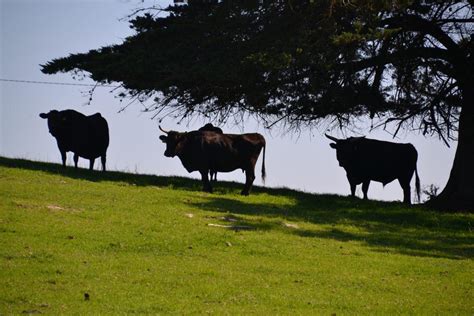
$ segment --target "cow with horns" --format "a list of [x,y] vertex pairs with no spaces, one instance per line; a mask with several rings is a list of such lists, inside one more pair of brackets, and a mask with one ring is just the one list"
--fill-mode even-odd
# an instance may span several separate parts
[[362,188],[364,199],[366,199],[370,181],[374,181],[381,182],[384,186],[397,178],[403,190],[403,203],[411,204],[410,183],[414,172],[416,175],[416,190],[419,201],[420,197],[420,183],[417,171],[417,160],[418,154],[415,148],[412,144],[403,144],[376,140],[363,137],[352,137],[345,139],[338,139],[332,136],[326,134],[326,137],[335,142],[330,144],[331,148],[336,149],[336,153],[339,165],[345,169],[351,189],[351,195],[355,197],[355,190],[357,185],[362,183]]
[[201,175],[203,184],[203,191],[212,192],[212,188],[208,177],[209,171],[220,172],[230,172],[241,168],[246,174],[246,181],[241,194],[248,195],[255,178],[255,166],[261,151],[263,147],[262,174],[262,179],[264,182],[266,176],[265,165],[265,151],[266,145],[265,138],[261,135],[257,133],[239,134],[222,134],[210,131],[194,131],[188,132],[166,131],[159,126],[159,129],[166,134],[159,137],[162,142],[166,144],[166,149],[164,153],[165,157],[173,157],[178,156],[185,168],[188,172],[199,171]]

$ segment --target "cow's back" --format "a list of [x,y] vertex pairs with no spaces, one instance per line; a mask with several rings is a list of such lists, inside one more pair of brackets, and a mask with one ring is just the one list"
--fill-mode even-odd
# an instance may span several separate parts
[[357,141],[356,148],[357,148],[353,158],[353,164],[351,170],[352,175],[358,178],[363,178],[378,181],[386,184],[399,177],[403,174],[413,172],[416,166],[417,154],[416,150],[412,144],[402,144],[370,139],[361,139]]
[[256,133],[246,134],[222,134],[210,131],[194,131],[186,134],[187,142],[185,150],[179,156],[184,166],[189,172],[197,170],[204,170],[208,169],[220,172],[229,172],[240,168],[243,169],[247,168],[249,160],[253,158],[257,159],[261,149],[266,143],[262,135]]
[[88,139],[90,145],[89,149],[92,155],[96,155],[98,156],[105,152],[109,144],[109,131],[107,121],[102,117],[100,113],[95,114],[87,117],[87,121]]
[[230,171],[241,168],[242,169],[246,169],[252,160],[256,161],[261,150],[265,145],[265,140],[263,136],[257,133],[249,133],[245,134],[222,134],[219,136],[215,136],[216,142],[209,142],[209,149],[207,152],[212,169],[218,171]]
[[265,138],[261,134],[257,133],[249,133],[245,134],[238,135],[232,134],[228,135],[233,139],[234,146],[238,149],[242,156],[246,159],[259,154],[261,149],[266,145]]
[[58,138],[58,143],[60,142],[62,147],[77,154],[82,157],[89,159],[98,157],[105,154],[106,151],[109,144],[109,135],[107,121],[98,113],[90,116],[86,116],[73,110],[65,110],[69,123],[67,128],[63,129],[60,136]]

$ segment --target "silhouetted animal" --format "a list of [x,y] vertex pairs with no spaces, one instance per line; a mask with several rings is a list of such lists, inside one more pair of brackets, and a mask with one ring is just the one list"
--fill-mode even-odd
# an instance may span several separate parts
[[409,204],[411,203],[410,184],[414,171],[416,175],[416,188],[418,199],[420,198],[420,184],[416,166],[418,154],[415,148],[412,144],[402,144],[370,139],[363,137],[351,137],[347,139],[338,139],[326,134],[326,137],[335,142],[329,145],[336,150],[337,157],[340,166],[346,170],[347,177],[351,188],[351,196],[355,195],[356,186],[361,183],[364,199],[367,199],[367,193],[369,186],[371,180],[383,183],[384,186],[397,178],[403,190],[404,202]]
[[98,113],[88,116],[73,110],[67,110],[61,111],[53,110],[48,113],[41,113],[40,117],[48,120],[48,125],[49,131],[56,139],[59,150],[61,154],[63,167],[66,165],[66,153],[70,151],[74,153],[74,162],[76,169],[79,157],[90,160],[89,169],[93,169],[94,162],[96,158],[101,157],[102,167],[104,172],[106,169],[106,153],[109,143],[109,133],[107,121]]
[[246,182],[241,194],[248,195],[255,178],[255,165],[263,147],[262,175],[262,179],[265,180],[266,173],[265,168],[265,153],[266,143],[264,137],[257,133],[243,134],[239,135],[235,134],[222,134],[206,131],[194,131],[182,133],[174,131],[165,131],[160,126],[160,130],[166,134],[159,137],[166,145],[165,157],[171,157],[178,156],[188,172],[199,171],[201,175],[203,184],[203,191],[212,192],[212,188],[208,178],[208,174],[211,169],[217,172],[230,172],[240,168],[246,173]]
[[210,123],[208,123],[203,126],[204,127],[199,128],[199,131],[210,131],[215,132],[221,134],[223,134],[223,132],[221,128],[217,127]]
[[[223,134],[223,132],[221,128],[217,127],[210,123],[207,123],[207,124],[200,128],[199,127],[199,131],[208,131],[215,132],[221,134]],[[213,170],[210,170],[209,172],[210,180],[213,181],[217,181],[217,172]]]

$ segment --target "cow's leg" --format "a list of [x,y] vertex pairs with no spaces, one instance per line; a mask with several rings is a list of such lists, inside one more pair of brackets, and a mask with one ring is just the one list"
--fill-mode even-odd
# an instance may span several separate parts
[[351,196],[351,197],[355,197],[356,185],[356,184],[351,182],[350,184]]
[[203,170],[205,171],[200,171],[202,177],[203,187],[203,191],[207,192],[212,193],[212,187],[209,180],[208,175],[209,171],[207,170]]
[[63,167],[66,167],[66,151],[60,149],[61,156],[62,162]]
[[78,165],[78,161],[79,157],[75,152],[73,158],[75,167],[77,170]]
[[106,169],[106,156],[105,154],[101,156],[102,169],[105,173]]
[[370,183],[370,180],[367,180],[363,182],[362,187],[363,194],[363,198],[366,200],[368,199],[368,195],[367,194]]
[[404,197],[403,201],[404,203],[411,204],[411,193],[410,180],[402,178],[399,178],[398,180],[403,190],[403,195]]
[[248,168],[245,172],[246,176],[246,182],[244,188],[241,193],[243,195],[249,195],[250,190],[253,183],[255,179],[255,169],[253,164],[253,167]]
[[351,193],[351,197],[355,197],[355,193],[357,184],[352,178],[348,177],[348,179],[350,186]]
[[93,170],[95,159],[94,157],[93,159],[89,159],[90,161],[89,170]]

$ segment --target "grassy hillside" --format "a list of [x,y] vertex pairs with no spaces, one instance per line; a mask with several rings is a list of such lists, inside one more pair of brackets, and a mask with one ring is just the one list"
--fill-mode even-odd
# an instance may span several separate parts
[[409,313],[474,314],[474,214],[442,214],[400,204],[361,200],[332,195],[315,195],[284,189],[255,188],[249,197],[240,197],[241,183],[218,183],[214,194],[200,193],[201,183],[186,178],[149,176],[109,172],[105,174],[84,170],[64,169],[59,165],[0,158],[0,314],[19,313],[115,314],[127,313],[302,314],[362,314]]

